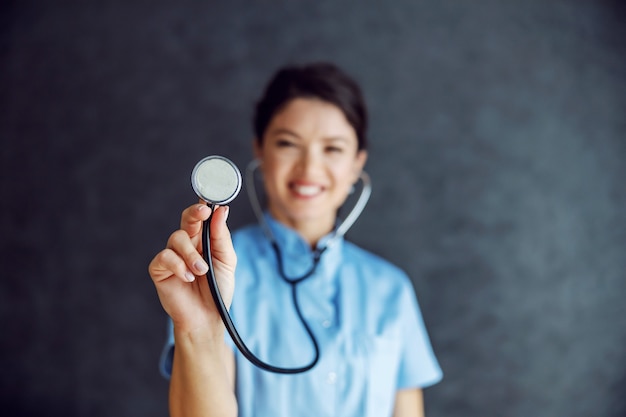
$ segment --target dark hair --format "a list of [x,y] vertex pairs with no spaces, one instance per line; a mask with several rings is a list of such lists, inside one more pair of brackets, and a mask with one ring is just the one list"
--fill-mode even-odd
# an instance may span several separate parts
[[367,110],[360,87],[353,79],[335,65],[321,62],[300,66],[290,66],[280,69],[269,82],[263,95],[256,105],[256,109],[253,121],[256,138],[259,144],[262,143],[264,134],[274,115],[280,111],[292,100],[298,98],[315,98],[336,105],[344,114],[347,120],[356,133],[359,151],[367,148],[366,130],[367,126]]

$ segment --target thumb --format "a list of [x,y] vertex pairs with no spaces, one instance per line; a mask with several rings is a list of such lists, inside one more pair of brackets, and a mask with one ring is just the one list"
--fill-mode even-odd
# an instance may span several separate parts
[[217,268],[233,273],[236,266],[236,255],[234,249],[230,232],[226,223],[229,212],[229,206],[216,207],[210,225],[210,240],[211,252],[214,262],[218,263]]

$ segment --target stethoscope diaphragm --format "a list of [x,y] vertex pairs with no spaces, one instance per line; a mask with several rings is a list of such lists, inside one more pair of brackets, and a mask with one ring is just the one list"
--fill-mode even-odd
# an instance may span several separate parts
[[242,179],[240,171],[234,163],[228,159],[221,156],[214,155],[205,157],[196,164],[192,172],[191,181],[193,189],[200,198],[208,203],[216,205],[224,205],[229,203],[237,196],[241,189],[242,183]]

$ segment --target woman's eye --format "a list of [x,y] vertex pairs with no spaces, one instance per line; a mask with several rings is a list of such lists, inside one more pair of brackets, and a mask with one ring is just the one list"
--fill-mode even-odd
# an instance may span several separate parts
[[283,139],[280,139],[276,141],[276,146],[281,148],[286,147],[291,147],[296,146],[294,145],[296,144],[291,141]]
[[328,152],[335,153],[339,153],[343,152],[343,148],[331,146],[329,147],[327,147],[326,150]]

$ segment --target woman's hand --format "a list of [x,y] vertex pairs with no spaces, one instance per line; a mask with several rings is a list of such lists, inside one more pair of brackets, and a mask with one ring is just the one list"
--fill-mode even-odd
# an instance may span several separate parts
[[[208,267],[202,256],[202,222],[210,217],[211,209],[203,203],[190,206],[182,212],[180,229],[171,234],[166,247],[154,257],[149,266],[149,273],[156,287],[161,304],[173,321],[175,329],[186,333],[209,332],[217,337],[223,333],[223,326],[210,292],[206,278]],[[229,308],[234,290],[234,275],[236,264],[236,257],[227,225],[228,207],[216,207],[210,226],[210,239],[211,253],[215,275],[224,302]]]

